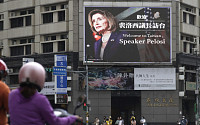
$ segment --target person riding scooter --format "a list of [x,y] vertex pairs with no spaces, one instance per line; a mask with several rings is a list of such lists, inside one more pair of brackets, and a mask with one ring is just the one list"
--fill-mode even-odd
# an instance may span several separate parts
[[20,87],[18,89],[11,91],[10,95],[9,96],[9,105],[10,121],[10,125],[28,125],[32,124],[37,125],[46,125],[44,124],[53,125],[70,125],[76,121],[76,120],[81,119],[79,116],[58,117],[54,115],[53,109],[50,104],[46,96],[39,94],[38,92],[42,90],[44,86],[45,80],[45,72],[44,68],[41,64],[34,62],[29,62],[22,66],[19,72],[19,77],[18,75]]

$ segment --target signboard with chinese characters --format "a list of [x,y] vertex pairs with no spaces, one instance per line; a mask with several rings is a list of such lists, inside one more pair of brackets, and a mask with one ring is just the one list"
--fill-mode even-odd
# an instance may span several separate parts
[[133,83],[133,79],[134,75],[133,72],[133,68],[114,67],[113,67],[111,68],[90,68],[89,71],[88,84],[90,89],[99,90],[133,90],[134,85]]
[[[56,74],[58,75],[55,75],[56,87],[56,93],[59,94],[67,94],[67,73],[65,73],[64,74],[63,76],[63,71],[64,72],[66,71],[67,65],[67,55],[55,55],[55,67],[60,67],[59,68],[60,69],[59,71],[61,72]],[[59,69],[57,68],[55,68],[57,69]],[[62,75],[60,75],[61,73]]]
[[148,98],[146,99],[146,103],[148,107],[177,107],[178,105],[179,104],[175,103],[174,98],[170,97],[171,98],[160,98],[156,97],[158,98]]
[[[88,64],[93,63],[103,64],[104,63],[140,63],[167,63],[171,64],[172,59],[171,44],[171,8],[166,6],[154,7],[148,7],[144,6],[140,7],[130,7],[122,2],[120,6],[114,3],[112,5],[100,6],[93,2],[85,2],[84,11],[84,48],[84,61],[88,63]],[[104,52],[101,51],[102,45],[101,43],[105,40],[99,27],[95,25],[99,18],[107,19],[110,24],[109,30],[112,33],[107,36],[107,43],[105,47]],[[100,13],[99,15],[95,15],[96,13]]]
[[134,90],[176,90],[176,75],[175,68],[134,68]]

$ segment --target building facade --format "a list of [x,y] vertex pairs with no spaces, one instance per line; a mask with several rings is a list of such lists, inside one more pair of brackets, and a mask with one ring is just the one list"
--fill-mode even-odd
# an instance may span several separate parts
[[[200,2],[196,0],[189,1],[187,0],[96,0],[0,0],[0,51],[1,57],[7,64],[10,71],[9,76],[6,80],[11,89],[18,87],[18,72],[25,59],[32,58],[43,65],[47,72],[47,77],[46,82],[54,82],[55,78],[52,74],[52,68],[54,65],[54,55],[67,55],[68,58],[67,63],[71,66],[73,71],[80,71],[85,70],[86,64],[89,68],[89,97],[91,109],[89,112],[89,122],[93,122],[95,117],[99,117],[102,122],[104,116],[112,116],[114,122],[121,115],[124,119],[126,125],[130,124],[129,120],[131,114],[134,114],[138,123],[142,115],[146,118],[148,124],[153,125],[175,125],[181,116],[185,115],[190,124],[195,124],[196,117],[195,106],[197,93],[195,95],[196,83],[198,82],[197,71],[200,62],[199,55],[199,18],[199,12]],[[165,42],[160,40],[160,44],[169,41],[169,44],[163,44],[159,46],[144,46],[137,44],[140,54],[140,61],[117,61],[99,62],[94,59],[92,53],[94,48],[93,43],[96,39],[90,39],[91,33],[87,15],[91,9],[99,9],[110,10],[121,23],[127,23],[131,22],[131,26],[141,23],[153,23],[145,19],[145,15],[153,14],[151,19],[158,24],[164,20],[166,25],[165,29],[151,29],[146,34],[146,30],[141,28],[139,30],[133,27],[131,33],[126,35],[132,38],[142,34],[144,35],[148,34],[160,37],[165,38]],[[73,78],[66,84],[72,89],[67,93],[71,97],[67,105],[54,104],[54,95],[47,95],[53,107],[65,107],[69,112],[73,112],[78,96],[85,93],[85,76],[77,73],[67,73]],[[159,79],[163,79],[173,86],[172,88],[164,86],[161,81],[156,83],[161,86],[158,88],[151,87],[144,89],[137,89],[140,78],[135,75],[149,75],[153,74],[151,77],[155,77],[160,73]],[[123,83],[119,81],[117,88],[111,80],[116,77],[116,75],[107,77],[110,71],[112,75],[118,73],[117,78],[123,79]],[[101,78],[101,81],[109,80],[108,85],[96,86],[97,78]],[[79,108],[76,113],[84,117],[86,112]],[[144,42],[149,38],[136,38]],[[179,71],[180,67],[184,67],[184,71]],[[170,74],[167,69],[174,71]],[[134,15],[141,15],[135,19]],[[181,74],[184,78],[178,78]],[[126,26],[124,30],[128,31]],[[173,81],[172,85],[169,79]],[[156,74],[152,73],[156,70]]]

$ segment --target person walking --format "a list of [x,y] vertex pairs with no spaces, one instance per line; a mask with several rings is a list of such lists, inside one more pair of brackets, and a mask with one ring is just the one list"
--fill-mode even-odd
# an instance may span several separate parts
[[2,60],[0,58],[0,125],[8,125],[8,121],[7,114],[9,112],[8,103],[8,99],[10,91],[9,87],[7,85],[4,81],[4,79],[7,75],[8,68],[7,67],[6,63]]
[[119,120],[120,118],[119,123],[118,125],[124,125],[124,121],[120,115]]
[[182,116],[181,123],[181,125],[188,125],[188,120],[184,117],[186,116]]
[[130,119],[131,125],[136,125],[136,120],[134,115],[132,115]]
[[120,120],[120,117],[117,117],[117,119],[115,123],[115,125],[118,125]]
[[146,120],[144,116],[142,116],[140,120],[140,124],[143,125],[147,125],[147,124]]
[[95,120],[94,125],[100,125],[100,121],[98,117],[96,117]]

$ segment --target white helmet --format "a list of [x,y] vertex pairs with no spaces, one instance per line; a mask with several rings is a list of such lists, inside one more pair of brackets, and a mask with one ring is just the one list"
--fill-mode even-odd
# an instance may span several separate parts
[[45,71],[44,67],[40,64],[36,62],[30,62],[25,64],[20,68],[19,75],[19,82],[20,86],[29,85],[29,84],[31,85],[35,85],[39,92],[43,89],[45,80]]

